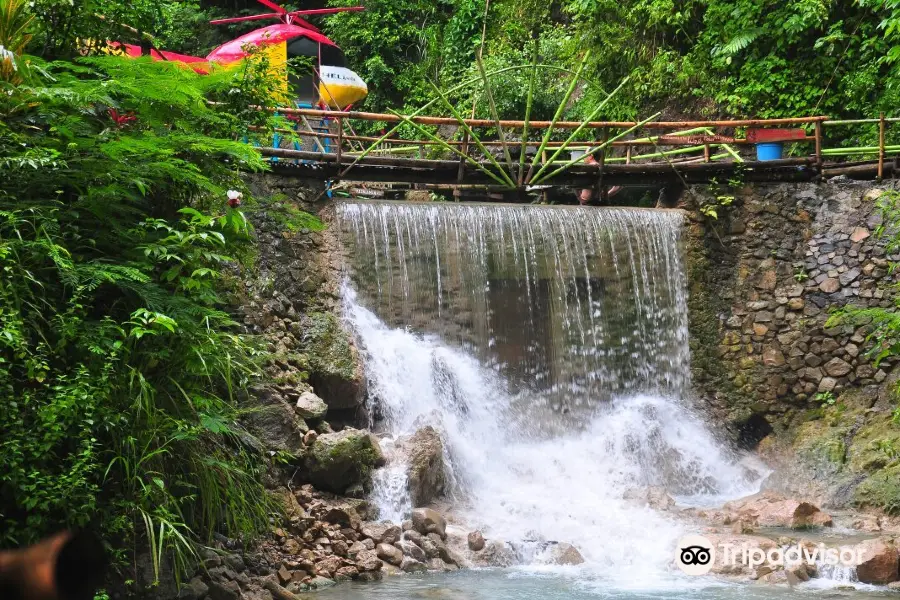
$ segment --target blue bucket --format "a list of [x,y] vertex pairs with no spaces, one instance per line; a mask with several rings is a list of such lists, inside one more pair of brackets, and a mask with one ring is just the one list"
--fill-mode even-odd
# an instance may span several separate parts
[[763,161],[780,160],[783,156],[783,143],[777,142],[773,142],[769,143],[760,143],[756,144],[757,156],[758,161]]

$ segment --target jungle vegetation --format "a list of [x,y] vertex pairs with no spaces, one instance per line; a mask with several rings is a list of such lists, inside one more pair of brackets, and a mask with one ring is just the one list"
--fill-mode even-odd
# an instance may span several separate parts
[[[199,56],[254,25],[208,26],[209,18],[261,12],[253,0],[0,0],[0,459],[0,547],[23,545],[66,525],[101,530],[125,567],[139,549],[150,548],[158,566],[164,553],[189,562],[196,546],[217,533],[248,539],[267,527],[269,511],[260,477],[268,460],[237,424],[244,398],[268,357],[265,348],[241,332],[230,313],[240,267],[253,264],[248,225],[241,210],[226,204],[227,189],[242,190],[240,171],[266,168],[258,154],[243,139],[269,120],[247,106],[276,103],[263,69],[250,67],[203,77],[171,64],[78,55],[82,40],[149,38],[158,47]],[[542,62],[574,67],[586,56],[585,81],[567,116],[581,118],[627,76],[631,79],[609,104],[603,118],[633,119],[662,110],[665,117],[771,117],[825,114],[835,117],[895,116],[900,100],[900,0],[491,0],[488,12],[484,0],[367,0],[365,13],[342,14],[317,21],[341,47],[372,90],[364,109],[413,109],[433,98],[430,80],[445,88],[478,76],[476,56],[481,50],[488,70],[530,63],[535,47]],[[503,117],[521,117],[526,105],[527,71],[510,72],[492,81],[498,109]],[[533,118],[550,118],[569,80],[547,71],[537,87]],[[487,106],[472,93],[455,100],[489,118]],[[351,0],[303,1],[302,8],[352,4]],[[874,129],[859,128],[854,143],[873,141]],[[900,323],[885,319],[895,334]]]

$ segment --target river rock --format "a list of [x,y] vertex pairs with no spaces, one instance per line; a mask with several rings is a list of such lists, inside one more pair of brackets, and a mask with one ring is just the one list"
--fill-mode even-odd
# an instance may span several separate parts
[[409,556],[424,564],[429,558],[423,548],[412,542],[407,540],[402,540],[394,545],[401,549],[404,555]]
[[352,486],[367,482],[372,470],[383,463],[384,459],[377,439],[370,432],[348,428],[339,432],[320,435],[304,452],[302,460],[306,478],[319,489],[338,493],[342,493]]
[[467,537],[467,541],[469,549],[476,552],[482,550],[485,546],[485,540],[483,534],[479,531],[474,531],[469,533]]
[[416,431],[407,444],[409,448],[408,454],[409,466],[407,472],[408,487],[412,503],[414,507],[426,506],[438,498],[443,494],[447,480],[443,455],[443,444],[439,433],[434,427],[428,426]]
[[442,539],[446,539],[446,521],[442,515],[433,509],[425,508],[417,508],[412,511],[412,525],[415,530],[424,535],[431,533],[437,533]]
[[862,562],[857,566],[857,574],[860,582],[864,583],[884,585],[900,580],[900,573],[898,573],[898,565],[900,561],[896,547],[882,539],[865,540],[856,546],[857,551],[861,551]]
[[241,591],[237,582],[233,581],[221,582],[213,580],[208,583],[209,590],[208,592],[210,600],[240,600],[241,596]]
[[366,537],[372,539],[377,544],[385,543],[386,544],[392,544],[400,540],[402,533],[399,527],[390,523],[364,523],[360,528],[360,533]]
[[504,543],[498,540],[493,540],[485,544],[485,548],[475,554],[474,559],[477,566],[492,567],[500,567],[504,568],[509,567],[517,563],[518,559],[514,551]]
[[444,562],[460,565],[459,557],[452,551],[448,547],[438,534],[434,533],[430,533],[427,538],[435,547],[437,549],[438,555]]
[[295,406],[295,410],[300,417],[306,420],[320,420],[325,417],[328,407],[326,403],[312,392],[307,391],[300,395]]
[[722,509],[727,513],[731,513],[731,522],[742,519],[763,527],[784,527],[798,529],[813,526],[823,526],[831,524],[831,517],[810,503],[787,498],[771,491],[765,491],[742,499],[726,503]]
[[404,557],[403,552],[398,548],[392,545],[384,543],[380,543],[376,548],[377,557],[382,560],[394,565],[400,566]]
[[419,572],[423,572],[428,570],[427,566],[423,563],[410,557],[404,557],[400,566],[401,570],[408,573]]
[[309,429],[305,421],[296,414],[293,408],[277,391],[266,388],[256,388],[258,410],[248,411],[243,420],[249,430],[264,445],[267,450],[295,454],[299,453],[303,445],[303,436]]
[[377,553],[373,550],[363,550],[356,555],[356,562],[357,566],[360,570],[365,572],[380,571],[383,565],[382,560],[378,558]]
[[358,568],[353,566],[344,566],[335,571],[334,577],[335,581],[349,581],[357,578],[360,574]]
[[585,561],[579,550],[567,542],[553,544],[548,550],[548,556],[547,561],[550,564],[565,565],[576,565],[583,564]]
[[343,562],[340,557],[332,555],[325,558],[315,563],[314,571],[316,575],[323,577],[333,577],[337,570],[343,566]]

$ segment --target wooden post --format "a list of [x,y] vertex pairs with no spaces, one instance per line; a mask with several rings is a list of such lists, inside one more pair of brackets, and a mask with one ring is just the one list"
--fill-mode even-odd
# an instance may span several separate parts
[[823,150],[823,125],[821,120],[815,122],[815,151],[817,168],[820,176],[822,175],[823,167],[822,148]]
[[879,157],[877,178],[880,182],[883,178],[884,172],[885,150],[885,133],[886,125],[884,112],[880,113],[879,132]]
[[704,162],[710,162],[711,158],[710,149],[710,145],[705,143],[704,148]]
[[[598,200],[601,205],[607,205],[608,196],[606,188],[603,183],[605,159],[607,148],[602,149],[598,163],[599,165],[598,188]],[[609,138],[609,133],[608,129],[604,127],[602,130],[602,141],[605,145]]]
[[461,150],[462,154],[459,159],[459,165],[458,167],[457,182],[462,183],[464,177],[465,169],[465,164],[466,162],[464,156],[468,154],[468,150],[469,138],[468,132],[464,133],[462,146]]
[[344,132],[343,119],[339,117],[337,120],[338,128],[337,150],[336,151],[337,164],[340,166],[342,161],[342,152],[343,138]]
[[632,154],[632,145],[629,144],[626,149],[626,164],[631,164]]

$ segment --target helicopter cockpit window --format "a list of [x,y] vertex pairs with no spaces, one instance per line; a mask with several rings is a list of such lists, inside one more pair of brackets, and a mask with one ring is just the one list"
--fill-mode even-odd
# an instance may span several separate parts
[[318,68],[319,43],[307,38],[301,37],[290,42],[287,47],[288,58],[303,57],[309,57],[313,58],[312,68],[313,72],[299,76],[293,73],[289,76],[289,83],[294,96],[300,102],[312,103],[318,99],[318,92],[315,72]]
[[290,42],[287,47],[288,58],[300,56],[318,57],[319,51],[319,44],[317,42],[305,37],[299,37]]
[[344,54],[339,48],[325,44],[321,44],[321,64],[323,65],[339,67],[346,67],[346,60]]

